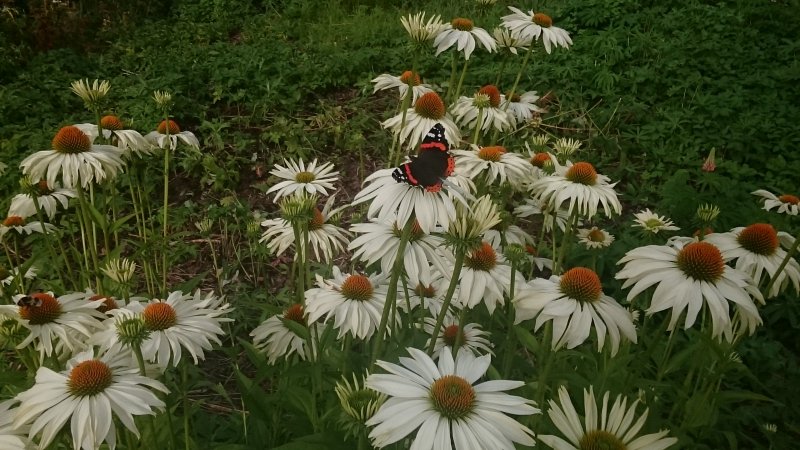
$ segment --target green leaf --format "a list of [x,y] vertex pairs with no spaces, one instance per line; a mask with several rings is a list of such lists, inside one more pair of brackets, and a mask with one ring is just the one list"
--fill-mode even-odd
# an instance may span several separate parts
[[345,442],[342,436],[332,433],[319,433],[301,437],[289,443],[273,449],[274,450],[352,450],[353,446],[352,443]]
[[283,325],[295,334],[301,337],[307,341],[310,339],[310,333],[308,328],[304,325],[289,319],[281,318]]
[[515,326],[514,331],[516,335],[519,340],[527,349],[536,354],[538,354],[540,345],[538,341],[533,334],[523,327]]

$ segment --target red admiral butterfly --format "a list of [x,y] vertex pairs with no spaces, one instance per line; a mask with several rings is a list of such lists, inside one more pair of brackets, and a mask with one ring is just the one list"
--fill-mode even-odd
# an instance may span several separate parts
[[455,161],[449,150],[449,144],[445,136],[445,130],[441,124],[437,123],[426,135],[421,145],[418,156],[411,156],[410,161],[394,169],[391,176],[398,182],[404,182],[416,187],[419,187],[431,192],[437,192],[441,189],[444,179],[452,174],[455,166]]

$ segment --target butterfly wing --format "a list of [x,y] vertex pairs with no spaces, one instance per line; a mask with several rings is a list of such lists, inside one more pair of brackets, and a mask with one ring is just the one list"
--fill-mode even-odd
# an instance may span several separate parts
[[453,173],[454,160],[449,151],[449,144],[446,139],[444,127],[438,122],[426,135],[421,145],[419,155],[411,157],[411,161],[402,165],[394,170],[392,175],[395,180],[431,190],[437,190],[441,187],[442,179]]

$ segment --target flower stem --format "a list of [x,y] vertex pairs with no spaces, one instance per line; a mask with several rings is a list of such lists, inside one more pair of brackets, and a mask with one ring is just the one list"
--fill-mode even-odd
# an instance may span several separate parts
[[455,93],[451,101],[454,102],[458,99],[461,92],[461,90],[466,73],[468,65],[469,65],[469,60],[467,59],[464,64]]
[[771,291],[776,280],[781,273],[794,255],[797,251],[799,245],[800,247],[800,233],[798,233],[792,246],[789,250],[768,284],[763,293],[764,298],[768,298],[769,294]]
[[554,266],[553,273],[557,275],[561,274],[563,271],[563,265],[564,259],[569,247],[569,245],[572,241],[572,229],[577,224],[578,218],[578,208],[576,207],[573,211],[568,221],[567,221],[561,245],[558,250],[559,252],[557,262],[554,260]]
[[479,140],[482,122],[483,116],[483,108],[479,106],[478,110],[478,114],[476,120],[476,122],[472,144],[477,146]]
[[440,311],[436,319],[436,323],[431,335],[432,337],[427,353],[430,357],[433,354],[436,341],[435,337],[438,336],[441,330],[443,322],[452,300],[456,287],[459,283],[459,279],[466,253],[465,249],[459,247],[456,252],[453,273],[451,277],[447,292]]
[[384,336],[388,323],[389,315],[394,313],[397,294],[397,287],[399,278],[403,271],[405,250],[410,239],[415,220],[413,214],[407,221],[403,228],[389,283],[386,299],[380,322],[376,333],[370,365],[371,370],[380,353],[384,340]]
[[[42,234],[43,234],[54,265],[56,260],[58,259],[51,241],[50,234],[45,224],[45,217],[40,206],[37,195],[35,194],[30,194],[39,220],[42,225]],[[66,283],[60,267],[57,267],[57,274],[63,288],[66,289]],[[65,268],[71,272],[69,264],[65,253],[61,252],[65,263]],[[59,245],[61,244],[59,240]]]
[[164,150],[163,192],[163,198],[162,233],[164,241],[162,251],[162,281],[161,290],[165,296],[167,292],[168,258],[167,259],[168,249],[168,202],[169,180],[170,151],[171,149],[169,143],[169,126],[166,127],[167,139],[167,146]]

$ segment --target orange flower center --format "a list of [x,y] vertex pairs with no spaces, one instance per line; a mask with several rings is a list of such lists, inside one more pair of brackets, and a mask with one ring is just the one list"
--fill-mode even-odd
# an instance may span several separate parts
[[454,375],[447,375],[438,379],[432,384],[430,392],[430,397],[434,407],[438,411],[444,416],[450,419],[456,419],[463,418],[473,410],[475,399],[475,392],[471,384],[461,377]]
[[102,361],[95,359],[91,359],[82,362],[78,364],[70,371],[67,384],[70,392],[73,396],[82,397],[97,395],[105,390],[112,384],[113,376],[111,369]]
[[411,71],[406,71],[400,76],[400,80],[404,83],[410,86],[417,86],[421,84],[422,80],[419,74]]
[[528,244],[528,245],[525,246],[525,249],[527,253],[533,256],[538,256],[538,250],[533,246]]
[[75,154],[90,151],[91,149],[91,141],[88,136],[75,126],[67,126],[60,129],[52,141],[52,145],[55,151],[66,154]]
[[512,94],[510,91],[508,92],[507,92],[506,96],[510,102],[520,102],[521,98],[520,94],[516,93],[516,92]]
[[340,290],[343,296],[349,300],[362,301],[367,301],[371,299],[373,294],[373,287],[368,277],[361,275],[350,275],[342,284]]
[[779,244],[777,233],[773,226],[769,224],[759,223],[748,226],[741,231],[737,238],[738,243],[744,248],[749,251],[756,254],[768,256],[774,254],[778,248]]
[[177,319],[175,311],[172,306],[164,302],[155,302],[147,305],[143,312],[144,321],[147,328],[152,331],[159,331],[167,329],[173,326],[177,323]]
[[687,244],[677,255],[677,266],[688,276],[698,281],[715,282],[723,275],[725,266],[721,253],[718,248],[707,242],[701,242]]
[[541,27],[548,28],[552,26],[553,22],[551,17],[543,13],[535,13],[532,17],[532,21]]
[[433,92],[428,92],[417,99],[414,108],[416,113],[425,118],[435,120],[439,120],[445,116],[445,105],[437,93]]
[[464,259],[464,265],[474,270],[489,271],[495,267],[497,262],[497,258],[496,253],[492,246],[487,242],[483,242],[481,246]]
[[157,128],[157,132],[161,134],[167,134],[167,130],[171,136],[172,135],[180,133],[180,128],[176,122],[172,120],[167,121],[165,120],[159,124]]
[[38,189],[38,193],[40,196],[44,195],[48,195],[54,192],[48,185],[46,180],[40,180],[36,185]]
[[580,450],[627,450],[628,448],[622,440],[612,433],[604,430],[592,430],[587,432],[580,438],[578,446]]
[[478,157],[481,159],[494,162],[499,162],[502,156],[502,155],[506,153],[506,149],[501,146],[491,146],[487,147],[482,147],[478,152]]
[[590,269],[582,267],[576,267],[565,272],[560,279],[560,289],[562,293],[569,297],[584,303],[590,303],[599,300],[602,292],[600,280],[596,273]]
[[588,236],[589,240],[593,242],[604,242],[605,240],[605,235],[602,231],[602,230],[595,228],[594,228],[589,232]]
[[492,85],[486,85],[479,89],[478,93],[483,94],[488,96],[491,107],[498,108],[500,105],[500,101],[501,95],[499,90],[496,86]]
[[425,285],[420,283],[414,290],[415,294],[420,297],[425,298],[432,298],[436,295],[436,291],[433,285]]
[[312,231],[321,229],[325,223],[325,221],[321,211],[317,208],[315,208],[312,213],[313,215],[312,219],[309,221],[308,230]]
[[98,311],[105,313],[111,310],[118,309],[118,306],[115,300],[111,297],[100,295],[93,295],[88,300],[90,301],[103,300],[103,304],[99,307],[98,306]]
[[24,226],[25,224],[25,220],[23,217],[19,216],[9,216],[3,221],[3,225],[9,227],[20,226]]
[[472,20],[464,18],[454,18],[451,22],[452,28],[462,31],[470,31],[474,28],[474,24]]
[[534,166],[540,168],[544,167],[546,163],[550,162],[550,155],[545,152],[535,153],[529,162]]
[[101,128],[114,131],[122,130],[124,128],[121,120],[116,116],[112,115],[108,115],[101,118],[100,122]]
[[305,320],[303,306],[299,304],[295,304],[286,309],[283,316],[284,319],[293,321],[305,326],[307,321]]
[[[414,223],[412,224],[411,233],[409,237],[409,242],[413,242],[425,236],[425,234],[422,230],[418,220],[415,219]],[[401,238],[402,234],[402,230],[398,227],[396,222],[393,226],[393,235],[398,238]]]
[[785,194],[778,197],[778,198],[781,202],[796,205],[800,204],[800,199],[796,196],[788,194]]
[[30,325],[42,325],[53,322],[61,316],[62,312],[61,304],[51,295],[43,293],[36,293],[29,296],[35,301],[29,306],[19,306],[19,314],[21,318],[28,320]]
[[461,331],[459,326],[454,324],[446,327],[443,332],[443,338],[446,344],[451,347],[455,346],[456,339],[459,339],[462,346],[465,342],[465,334]]
[[575,183],[592,186],[596,183],[597,173],[592,164],[585,162],[577,162],[567,170],[565,178]]

